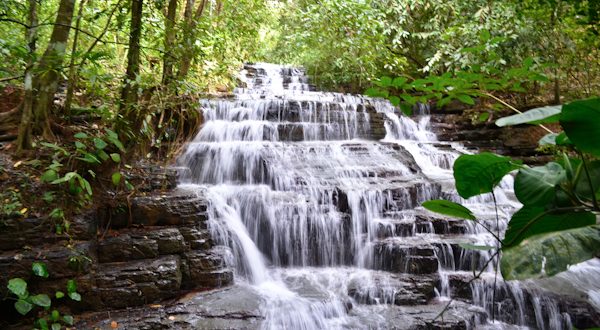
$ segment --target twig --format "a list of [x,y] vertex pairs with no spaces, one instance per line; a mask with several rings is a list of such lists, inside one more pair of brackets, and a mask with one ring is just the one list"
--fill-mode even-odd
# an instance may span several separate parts
[[[500,103],[512,110],[520,114],[522,114],[522,112],[499,98],[490,93],[483,93],[483,95],[487,96],[494,99],[495,100]],[[549,129],[545,126],[541,124],[538,124],[538,125],[549,133],[554,133],[553,131]]]

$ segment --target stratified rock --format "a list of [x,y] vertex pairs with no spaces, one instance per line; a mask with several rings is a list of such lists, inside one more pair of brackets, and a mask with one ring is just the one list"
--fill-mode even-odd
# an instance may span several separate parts
[[184,277],[184,286],[190,286],[204,288],[217,288],[229,285],[233,282],[233,271],[226,266],[223,255],[224,251],[217,249],[206,251],[191,251],[184,254],[184,259],[186,263],[188,273]]
[[146,259],[133,262],[121,262],[102,264],[96,277],[97,288],[93,291],[100,296],[104,306],[110,308],[121,308],[140,305],[155,302],[174,297],[178,294],[181,284],[182,277],[181,273],[179,257],[170,255],[154,259]]

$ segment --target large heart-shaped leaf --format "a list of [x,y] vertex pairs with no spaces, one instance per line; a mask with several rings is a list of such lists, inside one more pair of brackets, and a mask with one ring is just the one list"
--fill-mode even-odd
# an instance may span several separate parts
[[506,249],[503,249],[503,254],[501,260],[501,268],[503,276],[505,280],[536,278],[554,275],[565,270],[571,265],[593,258],[600,252],[600,226],[588,226],[580,228],[541,235],[534,236],[517,246]]
[[532,109],[522,113],[498,119],[496,122],[496,125],[501,127],[505,126],[509,126],[521,124],[535,124],[554,123],[558,122],[561,116],[561,104],[556,106],[549,106],[537,108]]
[[566,172],[560,164],[551,161],[544,166],[530,168],[526,167],[521,169],[516,176],[514,184],[515,193],[520,202],[526,205],[538,205],[542,206],[551,202],[555,195],[555,187],[561,182],[566,179]]
[[564,105],[561,117],[560,122],[566,134],[579,150],[600,156],[600,97],[586,100],[577,101]]
[[491,192],[495,186],[499,183],[504,176],[510,172],[522,166],[510,158],[490,153],[485,152],[474,155],[461,155],[455,162],[453,168],[457,191],[461,197],[467,198],[481,194]]
[[433,212],[439,213],[445,215],[471,220],[475,220],[475,216],[473,215],[472,211],[460,204],[445,200],[431,200],[423,203],[422,204],[423,207]]
[[517,245],[524,240],[532,236],[540,234],[592,225],[596,224],[596,218],[594,214],[590,212],[578,212],[572,211],[559,213],[552,210],[546,210],[540,206],[525,206],[514,214],[509,222],[503,243],[503,247],[509,247]]

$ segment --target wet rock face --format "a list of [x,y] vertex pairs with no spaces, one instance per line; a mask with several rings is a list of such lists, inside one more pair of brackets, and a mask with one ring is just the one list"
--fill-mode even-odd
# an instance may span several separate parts
[[[213,248],[213,243],[206,228],[206,199],[201,195],[182,192],[137,197],[132,200],[131,205],[132,223],[141,227],[121,230],[116,235],[102,239],[98,242],[98,259],[96,285],[90,293],[100,296],[100,304],[90,307],[97,310],[129,307],[158,302],[181,295],[182,290],[219,288],[232,284],[234,272],[225,265],[223,255],[226,251]],[[115,220],[117,226],[121,223]]]
[[[191,289],[211,289],[225,287],[233,283],[233,272],[225,264],[223,256],[226,251],[214,248],[206,223],[207,200],[201,194],[176,191],[152,191],[157,188],[174,188],[173,171],[156,168],[148,170],[151,174],[142,179],[147,195],[134,197],[130,200],[131,209],[114,214],[105,211],[85,213],[71,220],[69,236],[55,234],[52,221],[40,218],[18,219],[7,219],[0,231],[0,296],[9,296],[6,285],[9,279],[19,277],[27,280],[29,292],[53,295],[56,290],[66,292],[67,281],[73,278],[83,299],[79,302],[63,299],[52,304],[69,308],[72,313],[90,310],[110,310],[160,302],[181,295]],[[0,318],[0,329],[19,319],[14,309],[12,300],[0,300],[0,308],[8,313],[10,317]],[[49,274],[47,280],[34,276],[30,266],[35,260],[46,263]]]
[[140,305],[157,301],[176,296],[180,287],[182,278],[180,261],[179,257],[173,255],[150,260],[141,260],[133,262],[120,262],[103,264],[102,268],[97,274],[96,280],[97,288],[93,289],[93,293],[99,294],[104,305],[108,307],[117,308],[121,308]]
[[468,111],[462,105],[451,109],[436,110],[432,109],[431,125],[439,139],[445,141],[457,141],[470,148],[493,152],[519,159],[530,164],[537,164],[546,163],[553,156],[537,151],[539,139],[547,133],[540,128],[529,125],[522,125],[506,127],[499,127],[494,124],[495,120],[500,117],[511,115],[513,113],[495,114],[496,118],[492,118],[485,122],[480,122],[472,119]]

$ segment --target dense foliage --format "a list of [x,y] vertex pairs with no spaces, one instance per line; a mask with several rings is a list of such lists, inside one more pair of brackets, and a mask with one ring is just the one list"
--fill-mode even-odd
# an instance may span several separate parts
[[463,70],[487,73],[497,70],[506,71],[519,66],[530,57],[556,84],[531,93],[558,98],[563,94],[572,98],[589,97],[598,89],[600,66],[598,62],[598,21],[600,6],[596,1],[574,0],[569,1],[537,0],[516,1],[458,0],[421,0],[353,1],[331,0],[316,1],[287,1],[279,20],[280,38],[273,55],[283,61],[305,65],[320,84],[342,86],[355,90],[369,86],[369,81],[383,75],[402,76],[411,79],[422,78],[430,74],[439,75]]
[[[543,166],[529,167],[516,162],[509,158],[489,153],[460,156],[454,163],[454,176],[458,193],[465,199],[485,193],[492,193],[503,177],[514,170],[518,170],[514,182],[514,190],[517,198],[524,206],[513,214],[505,234],[500,242],[500,232],[496,237],[503,252],[501,269],[505,279],[519,279],[551,276],[565,270],[571,265],[593,258],[600,252],[600,229],[597,224],[597,216],[600,212],[600,160],[600,147],[596,138],[600,133],[600,97],[569,103],[561,107],[545,107],[497,120],[499,126],[527,123],[559,123],[565,131],[557,133],[550,133],[540,140],[540,145],[551,149],[556,155],[556,160]],[[477,220],[471,211],[462,205],[444,200],[427,201],[423,206],[432,211],[469,220]]]

